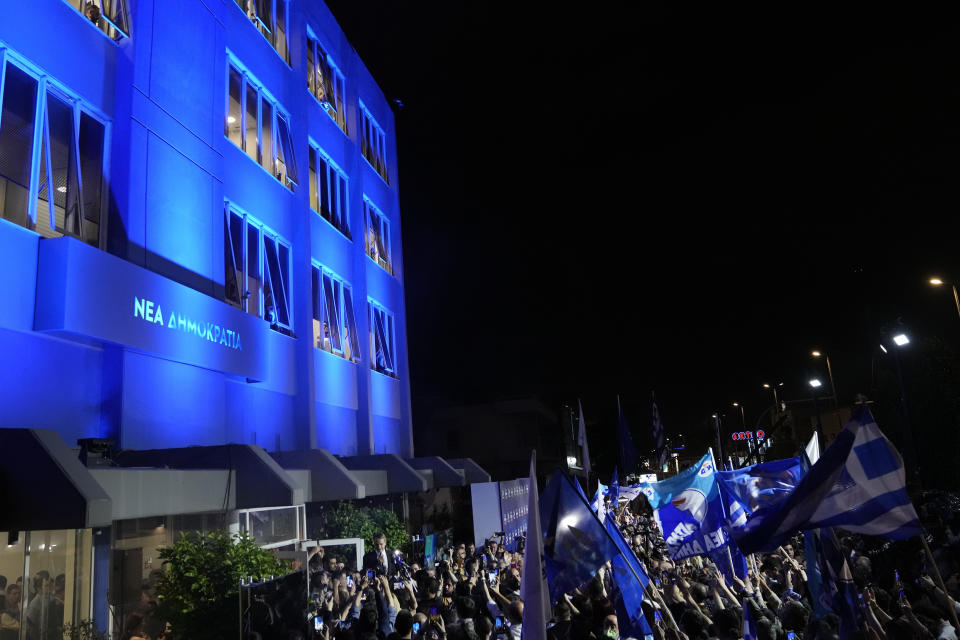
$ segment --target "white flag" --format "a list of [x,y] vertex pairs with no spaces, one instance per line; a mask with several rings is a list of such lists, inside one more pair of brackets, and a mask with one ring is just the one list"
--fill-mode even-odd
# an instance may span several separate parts
[[820,449],[818,433],[815,430],[805,449],[806,454],[811,464],[816,464],[820,456]]
[[547,636],[546,627],[547,621],[551,617],[549,594],[543,558],[543,541],[539,511],[539,499],[536,475],[536,454],[533,450],[531,457],[529,485],[526,541],[521,584],[521,597],[524,603],[521,640],[546,640]]
[[579,432],[577,441],[581,451],[582,466],[585,476],[589,482],[591,468],[590,457],[584,418],[581,404],[578,399],[579,417]]

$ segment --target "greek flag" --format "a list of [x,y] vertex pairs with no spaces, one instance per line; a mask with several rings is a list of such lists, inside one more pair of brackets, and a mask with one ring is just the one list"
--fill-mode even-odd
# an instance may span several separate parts
[[854,532],[896,539],[904,539],[921,533],[922,529],[916,512],[906,492],[904,466],[900,455],[879,429],[865,404],[856,409],[853,417],[787,498],[766,507],[761,507],[743,527],[731,532],[744,553],[775,550],[794,531],[835,526]]

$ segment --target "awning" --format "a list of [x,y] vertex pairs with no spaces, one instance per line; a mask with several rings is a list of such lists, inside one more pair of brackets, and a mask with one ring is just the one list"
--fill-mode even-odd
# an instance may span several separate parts
[[386,471],[388,480],[388,489],[389,493],[420,492],[432,488],[432,484],[415,469],[396,454],[380,454],[376,455],[340,457],[340,462],[348,469],[352,471]]
[[56,432],[51,430],[13,428],[0,430],[0,449],[4,454],[0,464],[0,531],[75,529],[107,526],[111,525],[111,500],[80,460]]
[[431,470],[435,487],[441,487],[464,486],[466,482],[463,471],[455,468],[441,457],[433,456],[428,457],[408,458],[405,460],[412,468],[419,470]]
[[451,458],[446,460],[452,467],[463,471],[466,483],[469,484],[481,482],[491,482],[491,475],[470,458]]
[[226,469],[215,469],[199,470],[129,468],[100,466],[88,468],[91,475],[103,488],[112,500],[112,520],[123,520],[155,516],[209,512],[235,509],[237,497],[237,475]]
[[212,469],[231,470],[236,479],[236,509],[304,504],[304,489],[284,471],[282,467],[261,448],[254,445],[220,445],[148,450],[127,450],[114,454],[114,460],[120,467],[141,467],[179,469]]
[[309,488],[311,493],[305,498],[308,502],[344,499],[361,499],[368,495],[363,482],[326,449],[292,451],[271,453],[272,458],[286,470],[307,470],[310,475]]

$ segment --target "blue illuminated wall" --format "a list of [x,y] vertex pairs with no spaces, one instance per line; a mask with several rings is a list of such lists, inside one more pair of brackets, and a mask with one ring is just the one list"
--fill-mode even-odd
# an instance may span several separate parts
[[[273,331],[260,319],[252,330],[264,373],[259,381],[204,361],[202,366],[158,344],[145,348],[64,331],[38,330],[35,313],[62,303],[49,287],[36,286],[41,243],[55,242],[0,219],[0,291],[0,349],[6,365],[0,369],[0,427],[55,428],[70,445],[79,437],[112,437],[124,448],[158,448],[229,443],[255,443],[269,450],[324,448],[342,455],[382,453],[413,455],[394,119],[386,100],[322,1],[290,0],[288,29],[289,66],[233,0],[132,0],[130,37],[117,43],[106,37],[64,0],[37,0],[6,5],[0,28],[0,47],[12,52],[109,120],[105,179],[107,209],[99,249],[166,280],[162,295],[179,297],[176,286],[202,293],[216,306],[224,304],[224,204],[228,201],[285,239],[292,248],[290,279],[293,337]],[[300,183],[291,191],[225,137],[228,56],[259,82],[288,115]],[[356,364],[312,346],[311,262],[326,266],[352,285],[362,360]],[[352,241],[309,208],[308,143],[318,146],[348,175],[348,213]],[[307,90],[307,27],[345,75],[346,135]],[[370,296],[394,313],[397,366],[396,378],[371,371],[366,302]],[[390,220],[393,275],[379,266],[364,253],[362,197],[368,196]],[[360,153],[360,100],[386,133],[389,181],[382,179]],[[84,287],[111,287],[110,261],[94,261],[83,276]],[[106,325],[130,311],[119,304],[90,311]],[[220,314],[217,308],[201,305],[204,313]]]

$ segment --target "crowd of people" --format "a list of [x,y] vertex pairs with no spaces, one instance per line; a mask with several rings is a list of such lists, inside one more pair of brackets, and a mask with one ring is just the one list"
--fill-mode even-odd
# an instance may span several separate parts
[[0,575],[0,640],[14,640],[20,637],[21,628],[25,627],[26,640],[61,640],[64,615],[64,599],[66,580],[64,573],[52,577],[48,571],[42,570],[34,575],[27,586],[25,607],[23,601],[24,586],[22,577],[18,577],[14,582],[9,582],[6,576]]
[[[502,538],[488,539],[481,549],[467,542],[445,549],[432,566],[420,566],[388,551],[382,534],[358,571],[350,570],[319,547],[312,551],[309,563],[309,589],[314,606],[313,637],[328,640],[521,640],[524,605],[521,595],[523,552],[505,549]],[[748,574],[741,580],[701,556],[675,562],[668,557],[665,541],[644,498],[609,510],[650,579],[642,610],[652,632],[640,640],[736,640],[744,637],[744,606],[760,640],[833,640],[841,634],[839,615],[816,616],[801,534],[773,553],[752,555]],[[897,542],[838,531],[839,541],[852,575],[858,626],[846,636],[874,640],[958,640],[953,621],[960,604],[960,501],[951,494],[928,492],[915,501],[937,566],[928,561],[920,537]],[[546,633],[550,640],[619,640],[623,636],[615,608],[616,589],[608,563],[588,582],[556,602]],[[940,588],[937,569],[946,584]]]

